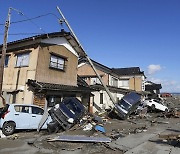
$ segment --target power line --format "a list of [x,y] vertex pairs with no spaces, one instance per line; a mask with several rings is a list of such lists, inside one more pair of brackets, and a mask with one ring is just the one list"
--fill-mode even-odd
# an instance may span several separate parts
[[22,20],[13,22],[10,23],[13,24],[23,22],[24,22],[36,19],[40,18],[45,16],[52,15],[56,17],[58,20],[58,18],[55,14],[51,13],[47,13],[47,14],[40,15],[32,18],[27,18],[26,20]]
[[42,29],[44,28],[42,28],[31,19],[29,18],[25,15],[23,14],[25,17],[26,18],[28,19],[26,20],[28,20],[33,24],[41,31],[44,33],[47,33]]
[[[51,15],[57,18],[58,19],[59,19],[55,14],[51,13],[47,13],[47,14],[40,15],[32,18],[28,18],[24,20],[14,21],[16,22],[12,22],[9,24],[14,24],[28,21],[36,19],[50,15]],[[5,24],[0,23],[0,26],[4,26]],[[24,14],[23,13],[23,15],[24,15]],[[26,17],[27,17],[27,16],[26,15]]]
[[[11,34],[7,34],[10,35],[40,35],[45,33],[9,33]],[[2,33],[0,33],[0,35],[5,35]]]

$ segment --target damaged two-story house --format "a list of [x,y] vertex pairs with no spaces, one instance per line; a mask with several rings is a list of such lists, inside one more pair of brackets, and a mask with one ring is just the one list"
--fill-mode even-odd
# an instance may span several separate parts
[[[139,67],[127,68],[122,68],[112,69],[97,62],[93,60],[92,61],[103,81],[109,89],[116,102],[122,98],[125,94],[131,91],[135,91],[140,93],[145,90],[144,89],[144,81],[145,77],[144,72],[141,72]],[[97,91],[92,92],[94,95],[93,101],[94,103],[94,113],[96,110],[107,109],[114,106],[112,101],[111,101],[104,88],[101,84],[98,78],[91,67],[89,63],[86,59],[83,58],[79,60],[78,71],[78,75],[84,79],[89,85],[97,90]]]
[[[69,97],[71,96],[80,98],[84,102],[88,103],[91,93],[89,86],[82,80],[78,77],[77,72],[78,60],[79,56],[83,56],[84,54],[83,50],[79,46],[75,39],[70,33],[64,31],[52,33],[39,35],[15,41],[11,42],[7,44],[7,51],[5,63],[3,82],[3,95],[7,103],[11,103],[34,104],[43,107],[46,99],[49,107],[61,101],[65,97]],[[2,52],[2,44],[0,47],[0,52]]]
[[119,79],[119,87],[127,89],[130,89],[138,92],[145,91],[145,80],[146,76],[145,76],[143,71],[141,71],[139,67],[130,67],[126,68],[112,68],[112,72],[118,75]]

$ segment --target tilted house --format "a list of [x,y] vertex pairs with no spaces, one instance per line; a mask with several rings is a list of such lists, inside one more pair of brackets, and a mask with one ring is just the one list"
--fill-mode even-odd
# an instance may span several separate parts
[[[122,69],[112,69],[97,62],[93,60],[92,61],[103,81],[109,89],[114,98],[116,102],[122,98],[127,92],[134,91],[134,90],[140,92],[144,91],[143,87],[144,77],[144,73],[140,71],[140,69],[135,68],[133,69],[129,68],[121,70]],[[78,75],[84,79],[89,85],[97,90],[93,92],[94,96],[94,111],[104,109],[106,109],[110,107],[113,107],[113,104],[106,92],[104,88],[101,84],[98,78],[87,60],[83,58],[79,60],[78,71]]]
[[[85,102],[88,103],[90,95],[90,87],[78,78],[77,73],[78,59],[80,55],[84,55],[84,53],[74,38],[70,33],[63,31],[60,32],[49,33],[23,39],[16,41],[11,42],[7,44],[7,50],[4,73],[3,86],[3,95],[7,103],[35,104],[43,107],[46,99],[48,102],[48,106],[51,106],[61,101],[65,97],[74,96],[79,98]],[[0,48],[2,51],[2,44]]]

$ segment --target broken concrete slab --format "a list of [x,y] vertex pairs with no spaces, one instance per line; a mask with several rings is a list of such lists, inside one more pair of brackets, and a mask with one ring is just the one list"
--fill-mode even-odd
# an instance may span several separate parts
[[122,138],[119,138],[115,141],[111,143],[107,143],[112,147],[114,147],[124,150],[122,151],[127,151],[135,147],[136,147],[141,144],[150,139],[154,137],[165,130],[162,129],[160,128],[158,129],[152,129],[146,132],[139,133],[135,134],[132,134]]
[[170,147],[159,145],[155,143],[150,142],[146,142],[144,143],[143,143],[131,149],[124,153],[125,154],[141,154],[139,153],[144,154],[151,154],[149,153],[154,154],[152,153],[161,154],[169,154],[171,149]]

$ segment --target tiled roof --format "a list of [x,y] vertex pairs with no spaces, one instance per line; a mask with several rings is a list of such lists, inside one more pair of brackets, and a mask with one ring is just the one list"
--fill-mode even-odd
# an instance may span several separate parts
[[[39,82],[35,80],[28,79],[27,85],[32,88],[33,88],[34,91],[38,91],[40,92],[44,90],[57,91],[76,91],[76,92],[80,91],[78,92],[83,91],[92,91],[94,90],[89,87],[90,86],[85,86],[83,82],[83,85],[81,80],[81,82],[78,86],[74,86],[68,85],[57,84],[49,83]],[[80,80],[79,78],[78,80]]]
[[135,75],[144,74],[144,72],[141,72],[139,67],[130,67],[128,68],[112,68],[112,72],[118,74],[119,76],[124,75]]
[[[107,73],[111,73],[111,71],[112,73],[111,68],[108,67],[95,61],[91,59],[92,62],[96,68],[97,69],[101,70],[102,71]],[[80,58],[78,62],[79,64],[84,63],[88,63],[89,64],[88,60],[85,58],[81,58],[81,60]]]
[[[7,52],[11,52],[10,51],[23,49],[27,47],[34,46],[32,45],[40,44],[42,39],[54,38],[59,37],[63,37],[67,39],[67,40],[80,56],[84,56],[84,54],[85,54],[83,50],[79,45],[79,44],[76,40],[71,34],[70,32],[67,32],[63,30],[60,32],[56,32],[44,34],[34,36],[10,42],[7,45]],[[0,45],[0,54],[2,51],[2,46],[4,45]]]
[[82,79],[78,74],[77,78],[77,82],[78,86],[80,86],[89,87],[89,86],[85,81],[84,79],[83,81],[83,77]]
[[[97,69],[101,70],[102,71],[110,74],[115,76],[130,75],[144,75],[144,72],[140,71],[140,68],[138,67],[120,68],[110,68],[93,60],[91,59],[92,62],[96,68]],[[84,63],[89,63],[86,58],[83,58],[79,59],[79,64]]]
[[160,84],[153,84],[151,85],[145,85],[145,89],[146,91],[151,90],[158,90],[162,88],[162,85]]

